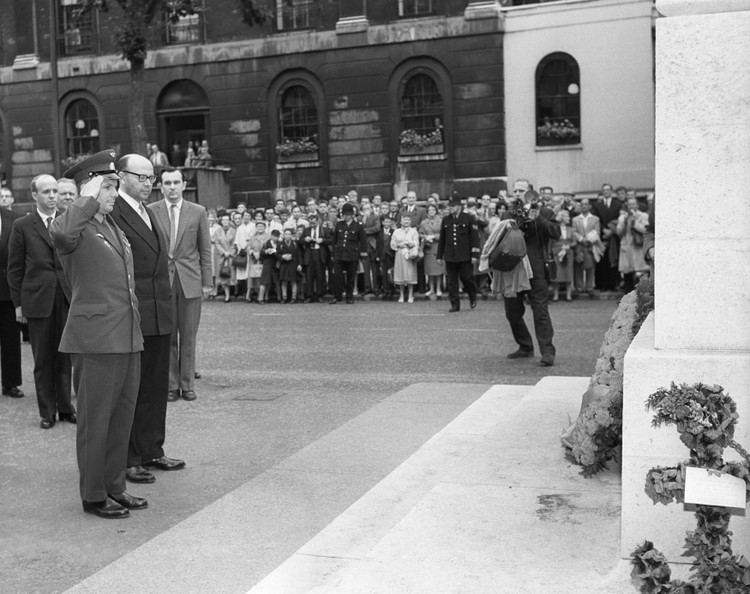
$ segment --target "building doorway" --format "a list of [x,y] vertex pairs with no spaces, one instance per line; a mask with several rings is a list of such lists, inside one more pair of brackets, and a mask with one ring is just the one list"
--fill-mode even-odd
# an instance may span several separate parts
[[177,141],[186,157],[189,147],[199,147],[204,140],[210,144],[210,107],[206,93],[196,82],[186,79],[170,82],[162,91],[157,102],[157,119],[159,123],[159,136],[160,144],[173,166],[182,166],[185,162],[172,162],[182,159],[173,157],[173,146]]

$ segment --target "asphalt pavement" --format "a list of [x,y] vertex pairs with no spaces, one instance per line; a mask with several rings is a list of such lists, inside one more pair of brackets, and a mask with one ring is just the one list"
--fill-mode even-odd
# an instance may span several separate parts
[[[454,417],[493,384],[533,385],[545,375],[590,376],[616,301],[575,301],[550,304],[558,354],[554,368],[539,367],[538,358],[510,361],[503,356],[515,348],[500,302],[489,298],[472,311],[464,300],[462,312],[449,314],[447,301],[419,301],[413,304],[373,301],[347,304],[271,305],[206,302],[199,335],[198,368],[204,377],[196,382],[197,401],[169,404],[166,454],[187,460],[185,471],[159,474],[155,485],[128,487],[132,494],[149,496],[150,508],[123,521],[105,521],[82,513],[78,496],[73,426],[62,423],[47,431],[40,429],[33,388],[30,345],[23,345],[25,399],[0,399],[0,559],[0,593],[62,592],[192,515],[408,386],[420,383],[456,384],[461,394],[447,403],[442,417],[435,419],[435,430]],[[387,467],[362,478],[361,490],[379,481]],[[179,551],[175,551],[175,563],[181,563]]]

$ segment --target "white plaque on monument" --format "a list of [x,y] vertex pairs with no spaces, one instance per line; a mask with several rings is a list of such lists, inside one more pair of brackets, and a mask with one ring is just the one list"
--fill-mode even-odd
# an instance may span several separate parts
[[738,508],[744,509],[746,505],[746,483],[741,479],[725,473],[694,467],[686,467],[684,502],[694,504]]

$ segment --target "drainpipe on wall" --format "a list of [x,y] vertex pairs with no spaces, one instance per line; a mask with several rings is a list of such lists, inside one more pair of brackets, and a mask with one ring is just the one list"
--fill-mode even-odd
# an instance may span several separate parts
[[51,106],[52,144],[52,157],[55,177],[59,178],[61,174],[60,156],[61,158],[60,143],[59,100],[57,57],[58,20],[57,17],[57,4],[56,0],[49,0],[50,19],[50,61],[51,83],[51,93],[52,97]]

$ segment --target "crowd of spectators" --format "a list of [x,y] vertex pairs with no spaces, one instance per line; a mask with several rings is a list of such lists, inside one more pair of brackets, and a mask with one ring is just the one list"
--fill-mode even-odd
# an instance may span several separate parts
[[[384,201],[381,196],[360,196],[353,190],[347,194],[324,199],[309,198],[301,205],[295,200],[277,199],[273,206],[250,209],[242,202],[233,209],[208,210],[213,254],[214,288],[213,296],[228,301],[239,299],[255,303],[279,302],[284,303],[322,301],[323,294],[333,294],[332,233],[344,204],[354,205],[356,218],[364,227],[367,238],[367,255],[358,265],[355,293],[411,303],[416,295],[441,298],[445,289],[445,265],[436,256],[441,219],[448,213],[446,203],[434,192],[421,201],[412,190],[400,200]],[[650,197],[640,199],[632,189],[604,184],[597,198],[577,198],[571,190],[556,194],[548,185],[539,188],[540,202],[553,211],[562,231],[561,238],[551,244],[550,258],[557,260],[557,273],[551,284],[550,296],[553,301],[594,296],[596,292],[630,291],[639,277],[650,270],[644,254],[643,241],[647,228]],[[482,245],[501,220],[505,211],[513,209],[513,198],[504,190],[493,197],[488,194],[464,198],[464,211],[473,216]],[[319,228],[324,258],[323,290],[310,290],[306,252],[312,248],[304,231],[312,226]],[[480,272],[475,265],[475,283],[483,299],[498,292],[492,281],[492,272]]]

